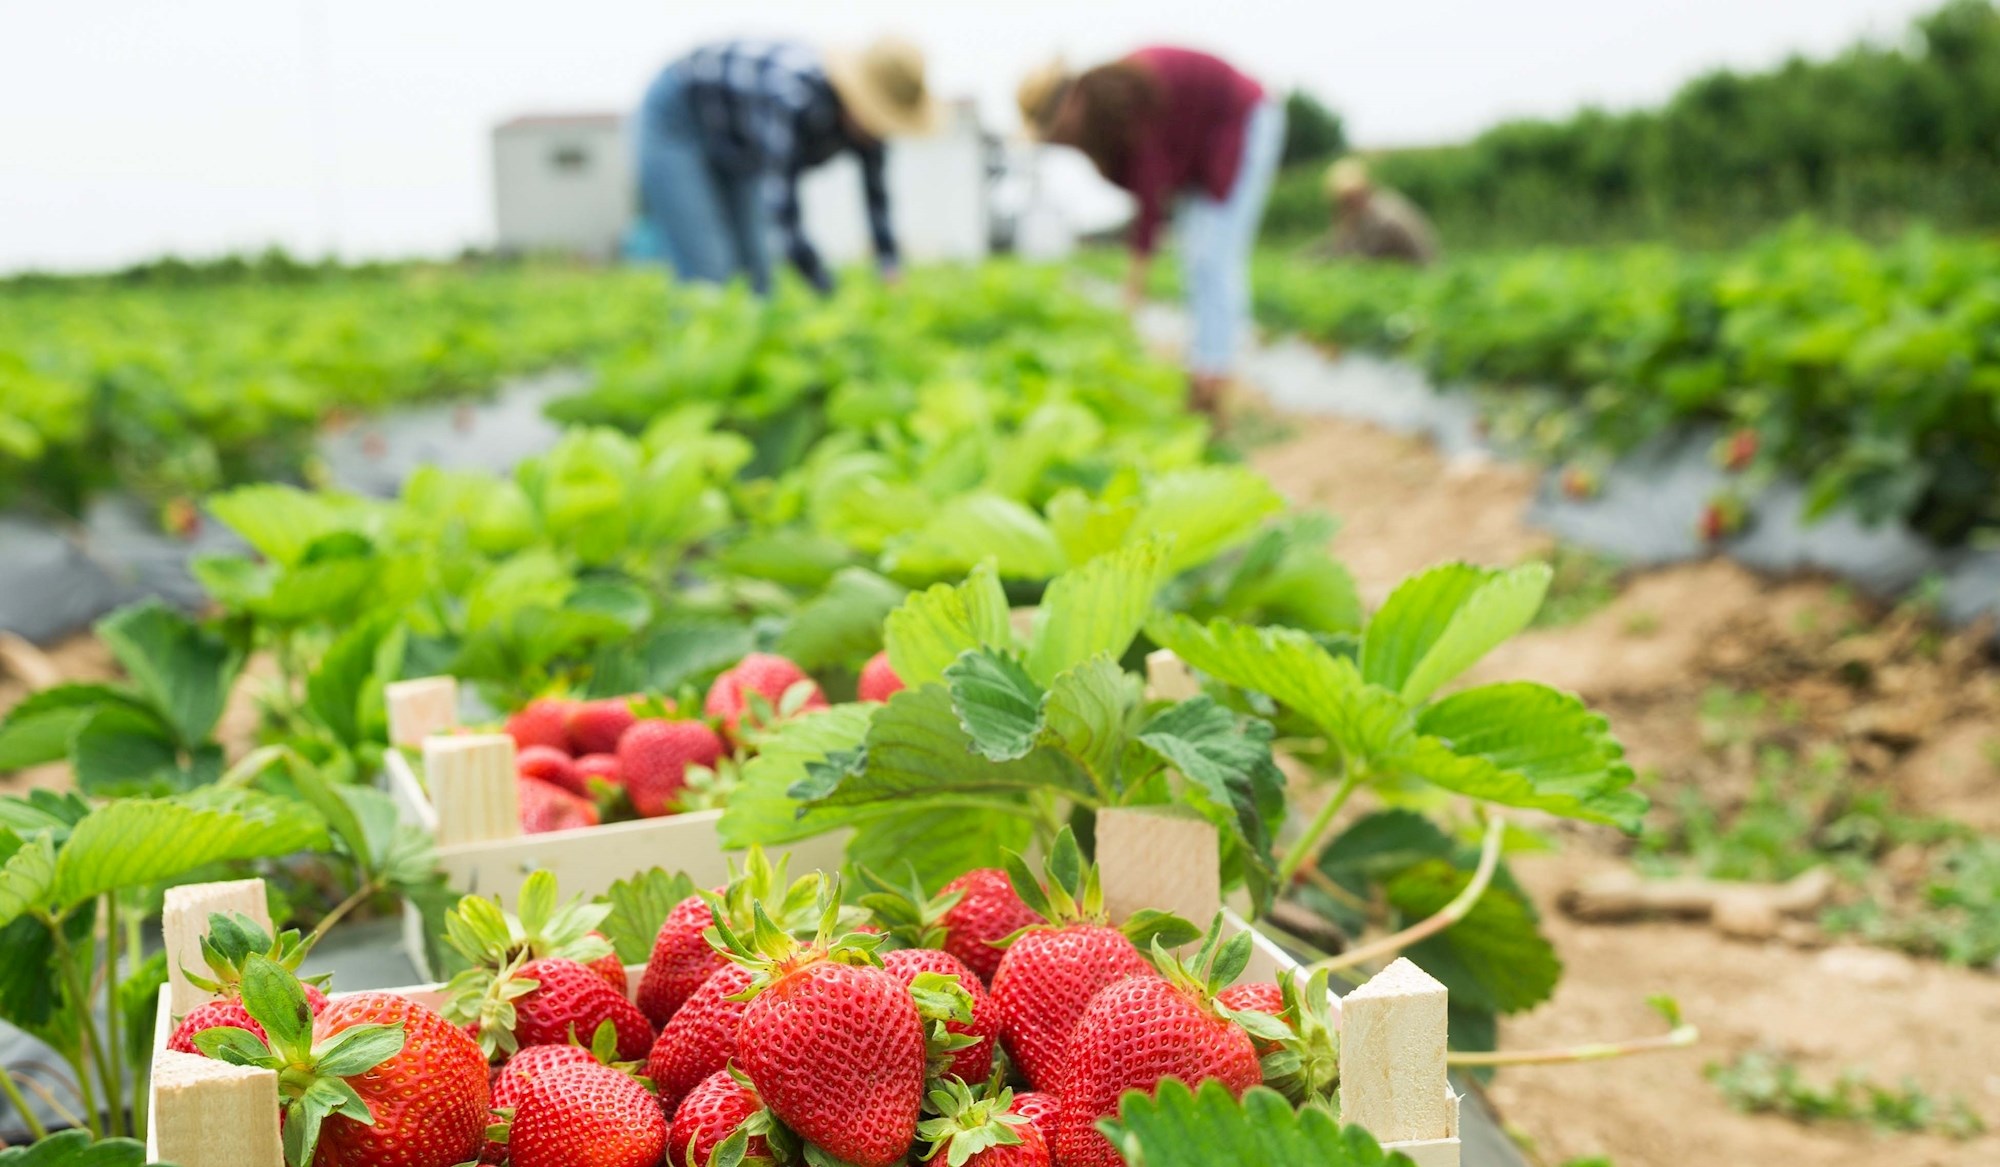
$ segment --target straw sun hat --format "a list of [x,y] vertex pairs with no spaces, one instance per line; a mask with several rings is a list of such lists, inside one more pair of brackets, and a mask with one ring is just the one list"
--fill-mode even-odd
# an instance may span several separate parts
[[924,56],[920,48],[907,41],[887,36],[859,51],[831,50],[824,55],[827,76],[847,111],[864,130],[878,138],[919,135],[931,132],[938,122],[937,108],[926,85]]
[[1369,191],[1373,185],[1369,168],[1363,160],[1350,156],[1339,160],[1330,166],[1325,175],[1325,190],[1328,195],[1338,200]]
[[1017,88],[1017,102],[1024,125],[1030,136],[1038,138],[1046,135],[1060,99],[1074,79],[1074,74],[1064,60],[1060,57],[1051,59],[1029,73]]

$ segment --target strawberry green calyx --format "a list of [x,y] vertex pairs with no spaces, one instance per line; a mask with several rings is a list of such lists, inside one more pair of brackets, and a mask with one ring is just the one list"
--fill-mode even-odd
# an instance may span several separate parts
[[750,930],[754,924],[754,911],[761,906],[776,905],[775,919],[795,930],[824,912],[821,902],[823,879],[818,873],[807,873],[786,884],[788,856],[781,856],[774,865],[760,846],[753,846],[747,851],[743,871],[734,874],[720,893],[699,892],[717,920],[727,919],[739,931]]
[[1332,1099],[1339,1081],[1339,1033],[1332,1019],[1328,984],[1329,970],[1319,969],[1305,979],[1288,970],[1277,978],[1284,1012],[1281,1018],[1257,1011],[1237,1010],[1218,1005],[1219,1011],[1239,1026],[1264,1048],[1271,1047],[1260,1059],[1264,1083],[1297,1105]]
[[560,958],[588,964],[613,953],[610,943],[595,932],[612,910],[610,905],[575,900],[559,906],[557,885],[552,872],[536,870],[524,881],[518,899],[518,913],[509,913],[500,907],[497,899],[466,895],[446,916],[446,941],[476,966],[495,971],[519,959]]
[[316,1043],[313,1037],[313,1016],[298,977],[262,953],[250,953],[242,964],[241,991],[245,1010],[265,1029],[267,1039],[237,1027],[216,1027],[200,1033],[193,1039],[207,1057],[237,1065],[276,1070],[284,1114],[283,1147],[289,1167],[307,1167],[313,1160],[325,1119],[337,1113],[366,1126],[375,1121],[366,1103],[346,1080],[374,1069],[403,1051],[405,1037],[403,1025],[355,1025]]
[[458,972],[446,986],[446,1002],[441,1012],[447,1020],[459,1025],[475,1024],[480,1047],[488,1059],[513,1053],[521,1047],[515,1033],[519,1020],[516,1002],[541,987],[537,979],[517,975],[533,959],[521,953],[496,969],[477,966]]
[[858,901],[899,945],[912,948],[942,948],[949,934],[942,920],[963,898],[963,891],[947,891],[935,897],[927,897],[914,866],[908,865],[906,882],[898,885],[865,868],[858,868],[858,874],[867,891]]
[[979,1044],[982,1039],[977,1034],[951,1031],[949,1024],[970,1025],[974,1019],[974,1000],[956,975],[925,972],[917,975],[910,984],[910,993],[925,1027],[927,1070],[926,1079],[927,1085],[958,1081],[948,1074],[957,1053]]
[[[1072,830],[1064,826],[1049,851],[1045,865],[1046,883],[1038,880],[1022,855],[1008,851],[1003,865],[1015,892],[1027,907],[1055,928],[1076,924],[1109,925],[1097,865],[1085,863]],[[1119,928],[1141,951],[1157,939],[1172,949],[1199,939],[1201,931],[1190,923],[1169,913],[1149,909],[1136,912]],[[1022,933],[1018,932],[995,943],[1002,948],[1009,945]]]
[[875,951],[884,938],[878,934],[841,931],[840,879],[839,875],[805,877],[816,882],[817,926],[812,941],[802,941],[773,921],[760,902],[750,905],[751,928],[747,937],[730,925],[730,913],[718,911],[706,938],[715,951],[749,970],[753,977],[744,990],[727,998],[733,1001],[751,1001],[772,984],[798,969],[823,961],[859,965],[881,966]]
[[1160,974],[1215,1016],[1223,1017],[1222,1011],[1214,999],[1221,991],[1240,977],[1248,966],[1253,942],[1248,931],[1239,932],[1226,942],[1221,939],[1224,917],[1219,911],[1203,939],[1203,944],[1192,959],[1184,961],[1167,950],[1160,937],[1156,936],[1151,941],[1151,959]]
[[932,1163],[942,1151],[949,1167],[961,1167],[976,1155],[996,1147],[1021,1145],[1025,1140],[1021,1130],[1030,1125],[1027,1118],[1011,1113],[1014,1094],[1010,1088],[982,1095],[966,1084],[953,1078],[930,1091],[926,1105],[938,1115],[920,1124],[917,1138],[930,1146],[921,1159]]
[[[288,930],[274,938],[260,925],[246,915],[213,913],[209,916],[209,931],[200,938],[200,948],[204,962],[213,976],[204,976],[184,967],[183,972],[189,983],[207,992],[228,997],[240,996],[244,964],[252,953],[260,954],[294,975],[311,946],[296,929]],[[305,978],[309,983],[320,984],[326,977]]]
[[[706,1163],[694,1161],[694,1148],[690,1146],[688,1164],[672,1163],[670,1167],[785,1167],[810,1161],[805,1143],[761,1104],[715,1147]],[[727,1073],[751,1098],[756,1099],[756,1088],[747,1076],[732,1066]],[[752,1144],[760,1141],[769,1154],[750,1154]],[[824,1160],[824,1153],[812,1147],[812,1156]]]

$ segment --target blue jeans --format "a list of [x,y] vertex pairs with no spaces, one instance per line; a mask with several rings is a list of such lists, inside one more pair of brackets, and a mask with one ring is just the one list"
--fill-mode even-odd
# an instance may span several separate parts
[[1283,105],[1267,99],[1251,110],[1246,128],[1243,154],[1233,188],[1223,201],[1199,194],[1184,199],[1179,216],[1183,270],[1193,322],[1193,336],[1187,359],[1191,373],[1216,377],[1230,373],[1238,344],[1251,319],[1250,257],[1282,154],[1286,122]]
[[657,233],[672,267],[682,280],[722,284],[745,275],[756,292],[767,292],[770,284],[769,225],[759,175],[727,172],[712,165],[688,97],[685,79],[678,65],[666,69],[650,87],[643,102],[637,136],[637,164],[644,214]]

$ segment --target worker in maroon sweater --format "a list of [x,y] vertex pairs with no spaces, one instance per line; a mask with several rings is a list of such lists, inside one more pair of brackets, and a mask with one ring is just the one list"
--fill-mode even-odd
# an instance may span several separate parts
[[1188,357],[1193,405],[1216,416],[1251,309],[1250,254],[1283,150],[1285,110],[1254,80],[1212,55],[1180,48],[1151,47],[1076,75],[1057,63],[1037,71],[1021,84],[1017,99],[1030,130],[1045,141],[1080,149],[1106,179],[1129,191],[1138,202],[1126,299],[1137,306],[1161,229],[1171,210],[1178,213],[1183,270],[1194,327]]

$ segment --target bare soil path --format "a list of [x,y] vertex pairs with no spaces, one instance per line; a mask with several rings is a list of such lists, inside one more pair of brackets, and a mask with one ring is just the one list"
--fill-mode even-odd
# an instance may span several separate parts
[[[1907,1077],[1940,1102],[1961,1096],[1989,1127],[2000,1127],[2000,976],[1794,934],[1789,941],[1730,940],[1702,924],[1583,925],[1555,910],[1556,896],[1583,877],[1628,866],[1626,842],[1609,831],[1567,829],[1560,852],[1511,861],[1540,905],[1567,972],[1553,1002],[1502,1024],[1503,1047],[1554,1047],[1658,1031],[1644,998],[1658,992],[1676,997],[1704,1037],[1696,1049],[1617,1061],[1504,1070],[1489,1092],[1503,1119],[1535,1159],[1550,1166],[1602,1155],[1616,1167],[1685,1167],[1706,1163],[1812,1167],[1967,1167],[2000,1164],[2000,1132],[1958,1142],[1938,1135],[1883,1134],[1859,1124],[1812,1124],[1735,1112],[1702,1071],[1755,1048],[1791,1058],[1816,1085],[1854,1067],[1891,1086]],[[1483,678],[1532,678],[1577,691],[1608,714],[1638,769],[1655,772],[1655,798],[1691,786],[1721,805],[1743,798],[1756,762],[1717,754],[1702,744],[1703,695],[1718,688],[1769,692],[1792,709],[1802,743],[1842,750],[1866,780],[1887,785],[1902,810],[1958,818],[1990,832],[2000,826],[2000,779],[1992,743],[2000,739],[2000,672],[1970,636],[1913,652],[1910,637],[1824,580],[1765,580],[1720,559],[1628,576],[1611,602],[1570,627],[1530,630],[1480,666]],[[1451,557],[1507,565],[1546,551],[1549,542],[1521,521],[1535,481],[1531,470],[1485,461],[1445,461],[1426,443],[1353,421],[1286,417],[1283,438],[1250,456],[1297,504],[1328,508],[1343,521],[1334,547],[1375,602],[1404,574]]]

